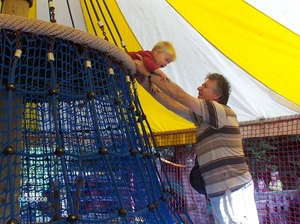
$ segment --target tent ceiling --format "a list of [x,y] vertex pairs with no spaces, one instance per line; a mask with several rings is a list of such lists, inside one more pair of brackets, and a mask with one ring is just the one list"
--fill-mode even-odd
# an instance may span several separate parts
[[[136,50],[140,48],[149,49],[159,40],[168,40],[174,43],[178,56],[177,61],[164,68],[165,73],[169,75],[171,79],[192,95],[197,96],[197,88],[204,80],[205,75],[210,72],[220,72],[228,78],[232,85],[232,94],[228,104],[237,112],[239,121],[247,121],[265,118],[294,115],[300,113],[300,95],[298,91],[299,76],[300,70],[299,61],[300,57],[299,18],[297,19],[300,8],[298,1],[288,0],[284,1],[274,0],[271,6],[267,0],[254,0],[242,1],[234,0],[230,2],[202,0],[190,0],[188,4],[180,0],[144,0],[136,1],[117,0],[113,1],[106,1],[111,11],[129,51]],[[139,88],[140,96],[147,117],[154,132],[160,132],[193,128],[192,124],[182,119],[165,109],[153,100],[149,95]],[[71,8],[72,15],[76,17],[75,27],[93,33],[93,30],[85,8],[88,1],[78,0],[72,0],[72,4],[81,4],[83,15],[78,10],[78,6]],[[55,0],[56,7],[57,23],[70,26],[70,21],[64,1]],[[44,5],[47,0],[39,0],[38,12],[47,11]],[[37,13],[37,18],[48,20],[44,16],[48,13]],[[103,38],[99,32],[98,37]],[[95,25],[98,20],[94,19]]]

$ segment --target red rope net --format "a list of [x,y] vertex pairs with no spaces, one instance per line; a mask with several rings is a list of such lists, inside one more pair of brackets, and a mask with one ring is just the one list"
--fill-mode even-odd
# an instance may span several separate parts
[[[260,223],[286,224],[300,223],[300,168],[299,164],[300,134],[300,115],[260,120],[249,122],[240,123],[241,132],[242,134],[244,151],[247,162],[255,184],[255,197]],[[210,204],[206,197],[197,193],[189,184],[189,173],[193,166],[195,157],[194,148],[194,137],[186,137],[192,135],[193,130],[158,134],[155,135],[158,145],[163,142],[185,142],[184,144],[170,145],[163,145],[158,147],[161,154],[173,188],[175,193],[179,196],[180,201],[175,203],[180,203],[188,212],[195,223],[213,223]]]

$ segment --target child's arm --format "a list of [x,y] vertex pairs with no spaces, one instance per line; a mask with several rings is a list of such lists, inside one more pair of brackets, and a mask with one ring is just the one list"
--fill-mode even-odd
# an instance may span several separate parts
[[151,72],[152,70],[154,74],[160,76],[162,80],[167,81],[169,82],[170,80],[164,72],[154,63],[151,52],[147,51],[142,51],[144,52],[137,52],[139,53],[135,55],[138,57],[141,56],[143,59],[143,63],[144,61],[145,67]]
[[162,80],[170,81],[170,80],[166,74],[160,69],[155,69],[154,71],[154,75],[155,74],[161,77]]

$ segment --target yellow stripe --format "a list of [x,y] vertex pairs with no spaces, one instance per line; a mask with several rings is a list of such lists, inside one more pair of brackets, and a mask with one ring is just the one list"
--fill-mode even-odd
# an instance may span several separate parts
[[146,115],[147,119],[149,122],[153,132],[157,133],[162,132],[173,131],[187,129],[192,129],[196,127],[193,123],[189,122],[181,117],[170,111],[160,104],[147,92],[140,86],[138,84],[138,88],[139,98],[141,102],[143,110]]
[[32,7],[29,9],[28,17],[31,18],[35,19],[36,17],[36,1],[34,0],[33,3]]
[[[36,1],[33,1],[33,4],[31,8],[29,8],[28,17],[28,18],[32,18],[35,19],[36,17]],[[2,1],[0,1],[0,8],[2,8]]]
[[240,0],[233,0],[229,1],[217,0],[213,1],[209,0],[189,0],[188,5],[185,1],[179,0],[167,0],[195,29],[224,54],[255,78],[260,81],[274,91],[300,106],[300,95],[298,92],[300,80],[300,37],[291,31],[265,15],[245,2]]
[[[96,12],[100,21],[104,24],[104,31],[110,43],[114,44],[113,37],[116,41],[116,45],[123,49],[121,46],[121,41],[115,28],[114,29],[113,21],[115,23],[120,34],[127,47],[129,51],[133,51],[141,49],[141,47],[133,33],[124,18],[115,0],[111,1],[105,1],[109,11],[107,11],[103,1],[97,0],[99,1],[94,1],[94,8],[96,8]],[[98,20],[94,11],[93,7],[90,2],[91,1],[80,0],[87,29],[88,33],[96,35],[103,39],[105,37],[102,30],[98,27]],[[109,12],[114,20],[110,20]],[[98,7],[100,4],[101,10],[102,8],[102,13]],[[95,34],[94,28],[97,32]],[[110,34],[109,27],[111,31]],[[102,16],[103,12],[104,16]]]
[[[154,136],[155,142],[157,147],[167,146],[182,145],[194,143],[196,142],[196,128],[192,128],[194,129],[187,129],[179,131],[167,131],[162,133],[158,133],[154,134]],[[152,139],[150,139],[151,144],[152,143]]]
[[[39,115],[37,111],[37,104],[33,103],[26,103],[25,118],[26,116],[26,122],[24,125],[24,120],[22,120],[22,126],[26,125],[26,129],[29,129],[33,131],[36,130],[40,130],[40,124],[39,119],[40,119]],[[36,17],[36,1],[33,1],[33,4],[28,13],[28,17],[31,18],[35,19]]]
[[32,102],[30,103],[27,102],[26,104],[26,108],[24,112],[26,117],[25,122],[23,119],[22,122],[22,128],[25,124],[25,128],[28,130],[34,131],[36,130],[40,130],[41,122],[40,124],[41,119],[38,113],[37,108],[37,104]]
[[[195,128],[193,124],[180,117],[176,115],[172,112],[166,109],[156,101],[140,86],[138,86],[139,98],[141,102],[143,110],[147,117],[148,122],[149,122],[153,132],[163,132],[171,130],[177,130],[188,129]],[[127,51],[136,51],[142,49],[142,48],[123,16],[116,2],[117,1],[106,1],[109,10],[112,15],[122,37],[125,41],[127,46]],[[92,6],[88,1],[86,5],[83,0],[81,0],[81,4],[83,9],[83,12],[87,27],[89,33],[94,34],[94,31],[89,18],[88,11],[92,16],[93,12]],[[97,19],[94,14],[92,21],[97,29],[97,33],[101,34],[101,38],[103,38],[101,31],[96,25]],[[170,143],[170,141],[160,139],[161,144],[166,144]],[[108,33],[109,40],[113,45],[112,38]],[[104,11],[104,7],[102,1],[98,1],[101,5]],[[117,33],[115,32],[112,34],[118,39]],[[112,23],[109,21],[109,26],[112,27]],[[105,31],[107,32],[107,27],[104,27]],[[103,18],[100,20],[103,21]],[[169,139],[169,137],[166,138]],[[177,141],[180,142],[180,140]]]
[[[25,118],[26,116],[26,124],[24,124],[24,120],[22,118],[22,126],[26,125],[26,128],[29,129],[34,130],[38,130],[40,129],[40,125],[38,121],[37,120],[39,117],[37,113],[36,107],[37,107],[35,103],[30,103],[32,104],[26,103]],[[28,18],[36,18],[36,1],[33,1],[33,4],[31,8],[29,9],[28,14]],[[0,2],[0,7],[2,7],[2,2]]]

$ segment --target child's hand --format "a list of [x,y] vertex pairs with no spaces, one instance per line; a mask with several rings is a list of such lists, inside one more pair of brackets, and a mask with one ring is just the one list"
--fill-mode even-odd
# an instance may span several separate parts
[[155,96],[155,93],[159,91],[159,90],[156,85],[151,82],[149,82],[149,87],[150,93],[154,94]]
[[162,81],[166,81],[170,82],[170,79],[168,78],[169,77],[164,74],[161,74],[160,76]]
[[170,82],[171,81],[165,73],[160,69],[155,69],[153,73],[161,77],[161,81],[165,82],[166,81]]

